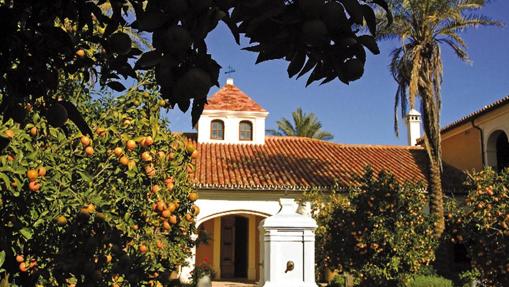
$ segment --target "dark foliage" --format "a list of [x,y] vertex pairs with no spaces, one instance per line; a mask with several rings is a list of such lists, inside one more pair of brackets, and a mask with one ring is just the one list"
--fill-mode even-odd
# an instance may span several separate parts
[[[59,86],[59,79],[79,73],[83,75],[85,80],[97,80],[100,85],[119,91],[126,89],[119,80],[137,77],[136,70],[155,70],[156,80],[162,97],[173,106],[177,105],[184,112],[192,105],[194,123],[199,118],[209,89],[214,85],[218,85],[220,66],[207,51],[206,36],[221,21],[227,24],[238,44],[241,35],[245,35],[252,45],[244,49],[258,53],[257,63],[274,59],[284,59],[289,62],[288,75],[299,77],[309,72],[308,85],[315,81],[328,82],[336,78],[346,83],[362,77],[366,55],[364,46],[376,55],[379,51],[374,38],[376,24],[374,6],[388,10],[384,0],[215,0],[102,0],[94,1],[72,0],[66,1],[44,0],[5,0],[0,5],[0,89],[4,96],[0,105],[0,114],[23,123],[28,103],[36,109],[44,110],[57,126],[67,119],[75,120],[74,111],[67,110],[67,117],[60,107],[68,107],[55,102],[68,99],[55,99],[52,92]],[[134,46],[132,39],[126,32],[127,28],[149,33],[153,50],[144,52]],[[361,28],[366,23],[367,29]]]

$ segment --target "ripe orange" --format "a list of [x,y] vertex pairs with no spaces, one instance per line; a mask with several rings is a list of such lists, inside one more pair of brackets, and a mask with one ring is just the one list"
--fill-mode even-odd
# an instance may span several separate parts
[[105,259],[106,263],[110,263],[112,260],[112,256],[109,254],[105,256]]
[[191,192],[190,194],[189,192],[188,199],[193,202],[197,200],[198,198],[198,194],[195,192]]
[[106,129],[100,127],[95,130],[95,131],[98,136],[102,137],[106,136]]
[[31,181],[35,181],[37,179],[38,175],[38,171],[33,169],[31,169],[27,171],[27,176],[30,182]]
[[166,184],[166,189],[167,187],[168,191],[172,191],[174,187],[174,184],[171,182],[170,182]]
[[87,146],[85,149],[85,152],[87,156],[92,156],[94,154],[94,150],[91,146]]
[[157,248],[162,249],[164,247],[164,243],[161,241],[159,240],[156,242]]
[[30,130],[30,135],[33,137],[37,136],[38,132],[38,129],[36,127],[32,127]]
[[186,151],[190,154],[192,154],[196,149],[197,148],[193,145],[195,144],[189,143],[187,143],[186,146]]
[[129,158],[125,156],[122,156],[119,160],[119,161],[122,165],[127,166],[129,162]]
[[163,229],[169,231],[171,228],[171,226],[168,221],[164,220],[166,221],[163,221]]
[[174,182],[174,179],[171,177],[169,177],[164,180],[165,185],[169,185],[167,184],[172,183]]
[[154,185],[151,187],[151,191],[152,193],[156,193],[160,191],[161,187],[160,189],[159,185],[155,184],[157,185]]
[[141,158],[143,161],[148,162],[152,161],[152,157],[150,153],[151,152],[146,151],[142,153]]
[[127,149],[131,151],[135,149],[137,146],[136,142],[133,140],[128,140],[126,144]]
[[152,178],[154,175],[155,177],[156,171],[152,164],[145,166],[145,170],[146,174],[149,178]]
[[114,150],[114,152],[115,156],[120,157],[123,155],[123,152],[122,148],[118,147],[117,146]]
[[168,155],[168,160],[172,160],[175,159],[175,154],[172,152],[171,151]]
[[37,267],[37,262],[33,257],[30,261],[29,266],[30,269],[32,269],[36,267]]
[[167,208],[166,203],[165,203],[162,201],[158,201],[157,204],[157,210],[160,212],[162,212]]
[[13,138],[15,134],[13,130],[7,129],[9,130],[4,131],[6,132],[4,133],[7,138],[11,139]]
[[168,205],[168,209],[170,212],[174,212],[176,210],[177,206],[176,204],[172,202],[173,203],[169,203]]
[[40,184],[35,181],[31,181],[29,184],[29,189],[34,192],[40,191],[39,190],[41,186]]
[[90,138],[86,136],[82,136],[80,139],[80,141],[84,147],[85,147],[89,146],[91,142]]
[[195,216],[199,215],[200,211],[200,208],[196,205],[192,205],[191,210],[194,216]]
[[139,246],[139,251],[143,254],[144,254],[148,251],[148,247],[145,245],[143,244]]
[[21,272],[26,272],[27,270],[26,264],[23,262],[22,261],[19,265],[19,268]]
[[46,168],[41,166],[41,167],[38,168],[38,176],[43,177],[45,176],[47,172]]
[[7,160],[10,161],[14,161],[15,157],[11,155],[7,155]]
[[153,138],[150,136],[145,136],[147,137],[142,137],[139,142],[141,146],[146,147],[148,147],[153,144]]
[[67,220],[65,216],[61,215],[57,217],[56,220],[57,224],[61,226],[63,226],[67,224]]
[[22,255],[18,255],[16,256],[16,260],[19,264],[20,263],[24,262],[24,257]]
[[193,220],[193,216],[191,214],[187,213],[185,216],[185,218],[188,222],[192,222]]
[[77,57],[82,58],[86,56],[84,55],[86,55],[84,50],[82,49],[78,49],[75,53]]
[[96,210],[96,208],[94,204],[89,204],[85,206],[86,210],[90,213],[94,213]]
[[174,225],[177,224],[177,217],[175,215],[171,215],[169,218],[169,223]]
[[169,218],[171,215],[171,213],[169,209],[164,210],[162,212],[162,216],[165,218]]
[[192,160],[193,159],[197,159],[199,156],[199,152],[196,150],[194,150],[191,155]]

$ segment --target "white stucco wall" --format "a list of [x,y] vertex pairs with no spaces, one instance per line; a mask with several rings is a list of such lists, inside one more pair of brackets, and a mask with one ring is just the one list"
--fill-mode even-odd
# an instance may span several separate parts
[[[264,144],[265,138],[265,120],[268,115],[268,112],[243,112],[231,111],[209,110],[205,110],[198,121],[198,143],[219,143],[230,144],[234,143],[239,144]],[[210,139],[210,129],[211,121],[216,119],[224,121],[224,140],[214,140]],[[239,123],[244,120],[246,120],[251,122],[253,126],[253,141],[243,141],[239,140]]]
[[481,128],[483,132],[484,160],[485,164],[489,166],[496,166],[496,150],[493,144],[490,144],[490,138],[492,134],[498,131],[503,131],[509,138],[509,105],[501,108],[482,116],[475,120],[475,124]]
[[265,217],[271,216],[277,213],[280,209],[279,198],[289,198],[298,199],[302,193],[296,192],[292,193],[276,192],[248,191],[203,191],[202,189],[199,193],[200,198],[195,202],[200,208],[200,214],[196,217],[197,226],[210,219],[220,216],[231,214],[237,214],[241,213],[248,214],[253,214]]

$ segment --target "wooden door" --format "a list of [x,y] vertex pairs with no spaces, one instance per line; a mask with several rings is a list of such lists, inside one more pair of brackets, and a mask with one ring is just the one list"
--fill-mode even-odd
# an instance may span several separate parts
[[235,217],[231,216],[226,216],[221,219],[221,277],[226,278],[233,278],[235,274],[235,260],[234,262],[235,254]]

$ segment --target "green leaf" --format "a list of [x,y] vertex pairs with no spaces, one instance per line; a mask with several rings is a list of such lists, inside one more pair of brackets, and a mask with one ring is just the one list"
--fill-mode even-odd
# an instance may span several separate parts
[[5,255],[6,257],[5,251],[0,251],[0,267],[2,266],[5,261]]
[[20,230],[20,232],[23,236],[24,237],[28,240],[30,240],[31,239],[33,234],[32,230],[26,227]]

